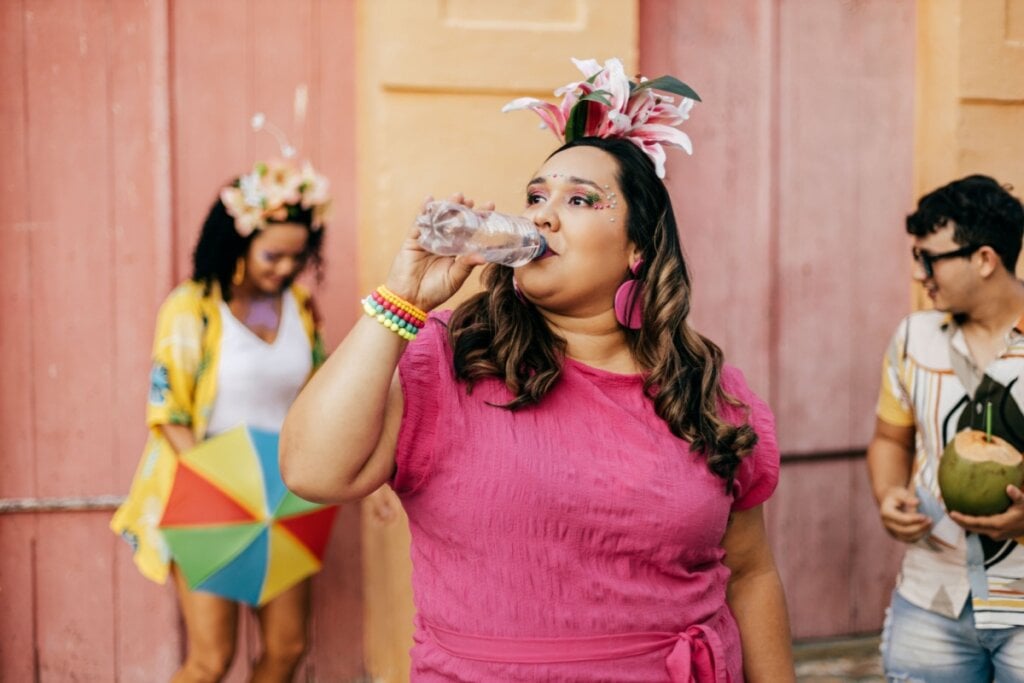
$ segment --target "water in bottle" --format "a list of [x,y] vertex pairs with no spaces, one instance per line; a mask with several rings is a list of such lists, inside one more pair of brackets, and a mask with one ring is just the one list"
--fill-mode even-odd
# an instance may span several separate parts
[[418,242],[426,250],[439,255],[480,254],[486,261],[517,268],[541,256],[547,249],[546,241],[529,219],[492,212],[477,212],[461,204],[445,201],[435,201],[429,203],[416,221],[420,231]]

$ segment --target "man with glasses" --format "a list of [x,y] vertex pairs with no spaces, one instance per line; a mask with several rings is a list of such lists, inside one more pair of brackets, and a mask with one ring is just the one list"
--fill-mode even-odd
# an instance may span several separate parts
[[1008,486],[1011,507],[1004,513],[982,517],[945,512],[937,482],[938,463],[946,445],[964,428],[985,429],[987,406],[992,405],[992,432],[1024,451],[1024,287],[1014,273],[1024,231],[1024,211],[1020,202],[991,177],[974,175],[953,182],[922,197],[905,224],[913,242],[914,279],[922,284],[935,309],[911,314],[899,324],[885,357],[875,431],[866,458],[883,526],[895,538],[908,544],[883,631],[883,660],[889,679],[938,683],[1024,681],[1024,545],[1024,492]]

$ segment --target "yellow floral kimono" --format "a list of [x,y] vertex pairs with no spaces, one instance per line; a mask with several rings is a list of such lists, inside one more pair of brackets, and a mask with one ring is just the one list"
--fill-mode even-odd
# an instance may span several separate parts
[[[188,281],[176,288],[165,300],[158,314],[147,410],[147,422],[150,434],[127,499],[116,512],[110,524],[112,530],[125,538],[133,548],[135,562],[144,576],[163,584],[169,572],[169,550],[157,528],[172,486],[177,466],[176,454],[159,429],[160,424],[190,425],[197,440],[202,440],[205,436],[215,396],[222,329],[219,286],[214,285],[209,296],[203,296],[204,284]],[[311,342],[314,371],[324,362],[325,354],[309,293],[299,285],[292,285],[292,292],[298,305],[301,320]]]

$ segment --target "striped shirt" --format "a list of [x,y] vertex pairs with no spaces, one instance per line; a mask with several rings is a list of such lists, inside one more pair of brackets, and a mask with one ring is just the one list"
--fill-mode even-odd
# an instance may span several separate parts
[[911,482],[921,503],[920,510],[934,519],[931,535],[907,547],[896,589],[903,597],[918,606],[956,619],[970,595],[977,628],[1001,628],[1024,625],[1024,547],[1017,540],[995,541],[988,536],[966,533],[945,514],[937,479],[939,461],[947,443],[963,428],[985,429],[985,405],[992,403],[992,433],[1002,437],[1018,449],[1024,450],[1024,382],[1017,381],[1024,375],[1024,317],[1007,336],[1004,350],[983,370],[974,364],[961,328],[950,314],[927,310],[907,316],[897,328],[885,356],[877,414],[880,419],[895,426],[913,426],[917,432]]

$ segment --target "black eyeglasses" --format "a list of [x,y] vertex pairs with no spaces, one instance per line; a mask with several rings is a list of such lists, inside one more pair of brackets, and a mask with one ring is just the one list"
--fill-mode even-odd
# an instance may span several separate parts
[[936,261],[954,258],[967,257],[971,255],[983,246],[979,244],[977,245],[968,245],[959,249],[941,253],[933,254],[927,251],[917,249],[916,247],[912,249],[912,254],[915,261],[920,264],[927,278],[933,278],[933,265]]

